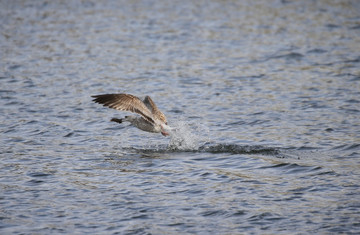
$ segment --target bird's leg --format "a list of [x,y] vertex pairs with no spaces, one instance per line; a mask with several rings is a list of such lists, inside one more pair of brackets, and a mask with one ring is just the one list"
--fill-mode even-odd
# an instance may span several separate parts
[[111,121],[119,123],[122,123],[124,121],[122,119],[114,118],[112,118]]

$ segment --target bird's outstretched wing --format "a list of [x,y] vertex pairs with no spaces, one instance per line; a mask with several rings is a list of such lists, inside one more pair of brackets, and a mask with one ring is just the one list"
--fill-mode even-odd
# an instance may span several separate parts
[[[146,120],[152,123],[155,123],[154,118],[154,116],[152,110],[148,108],[146,104],[137,97],[129,94],[104,94],[102,95],[96,95],[91,97],[95,98],[92,100],[97,103],[102,104],[107,107],[122,111],[127,111],[139,114]],[[156,106],[153,106],[157,109],[156,105],[155,105],[151,99],[150,99],[153,104]]]
[[148,108],[152,113],[154,118],[163,121],[165,123],[167,123],[166,117],[165,116],[158,108],[155,103],[151,98],[150,96],[146,96],[143,102]]

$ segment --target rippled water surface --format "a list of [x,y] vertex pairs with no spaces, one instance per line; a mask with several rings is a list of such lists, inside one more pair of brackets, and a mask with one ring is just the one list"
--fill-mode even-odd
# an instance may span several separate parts
[[[359,1],[277,1],[248,1],[0,1],[0,158],[0,234],[7,234],[222,234],[355,234],[360,231],[360,7]],[[124,92],[141,96],[150,95],[167,116],[170,125],[179,130],[171,138],[144,132],[125,124],[120,125],[109,121],[112,117],[122,118],[126,113],[108,109],[92,102],[90,95]]]

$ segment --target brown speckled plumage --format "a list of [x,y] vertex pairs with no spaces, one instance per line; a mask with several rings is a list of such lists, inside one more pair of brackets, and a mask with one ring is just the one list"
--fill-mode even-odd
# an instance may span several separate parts
[[169,134],[164,131],[163,127],[167,127],[167,121],[165,116],[158,108],[152,99],[147,95],[143,101],[137,97],[129,94],[102,94],[104,95],[99,95],[91,96],[94,98],[93,101],[107,107],[122,111],[127,111],[139,114],[142,117],[127,117],[123,120],[133,123],[132,124],[145,131],[154,132],[160,132],[164,135]]

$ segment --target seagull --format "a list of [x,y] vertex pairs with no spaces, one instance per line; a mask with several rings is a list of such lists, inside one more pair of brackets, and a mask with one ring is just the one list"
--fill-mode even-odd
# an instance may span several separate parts
[[139,115],[126,116],[121,119],[116,118],[112,118],[111,121],[119,123],[123,123],[125,121],[129,122],[137,128],[147,132],[160,133],[164,136],[168,136],[171,129],[168,125],[166,117],[158,108],[150,96],[146,96],[143,100],[133,95],[129,94],[104,94],[100,95],[96,95],[92,96],[94,98],[93,101],[107,107],[122,111],[128,111]]

